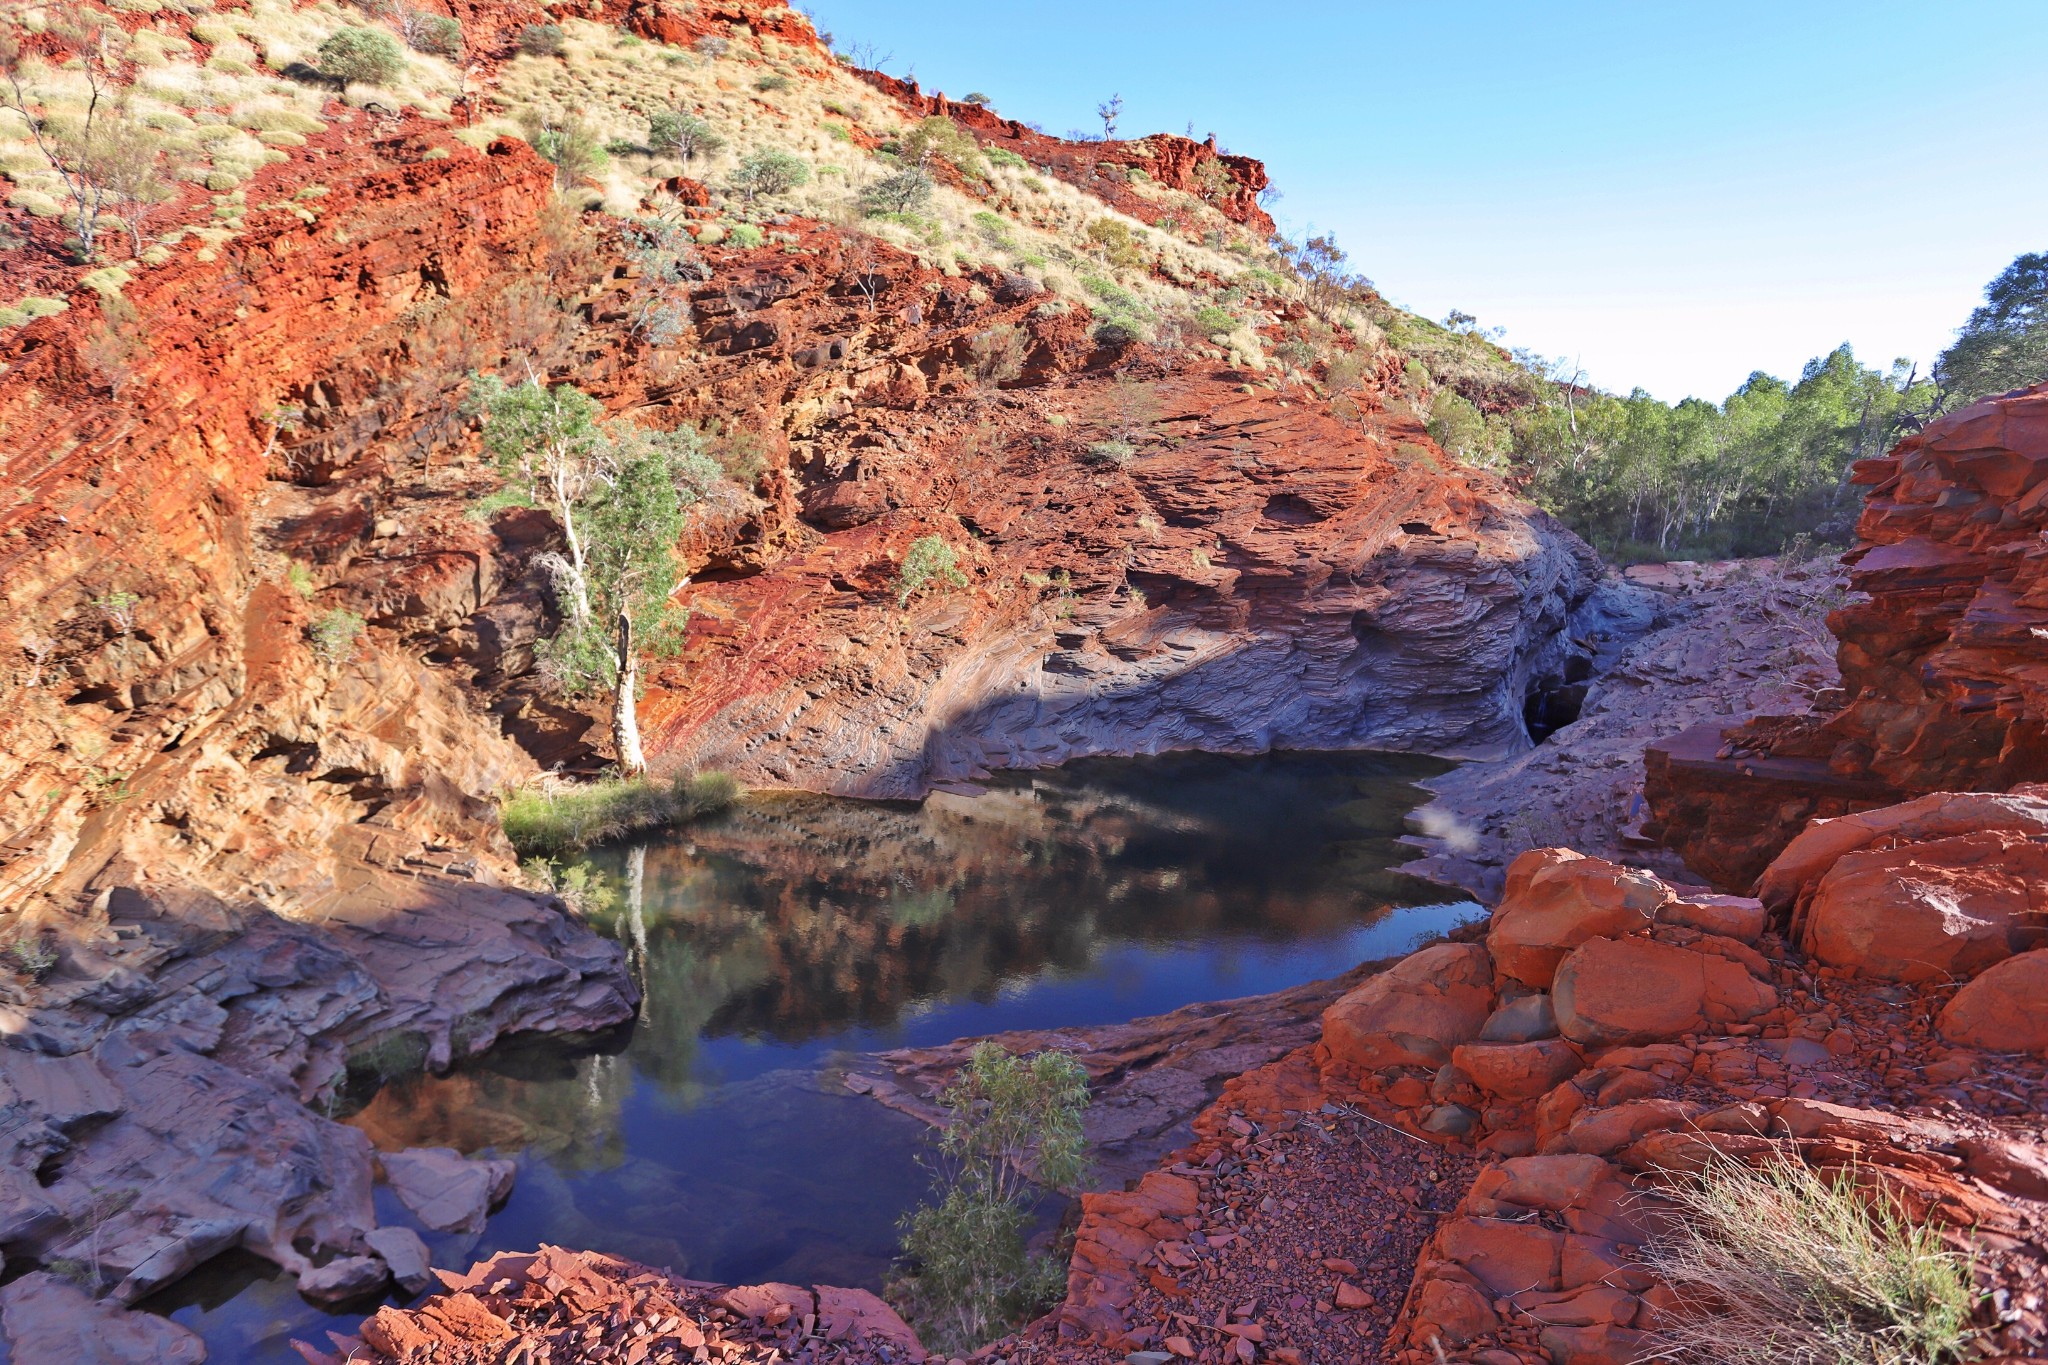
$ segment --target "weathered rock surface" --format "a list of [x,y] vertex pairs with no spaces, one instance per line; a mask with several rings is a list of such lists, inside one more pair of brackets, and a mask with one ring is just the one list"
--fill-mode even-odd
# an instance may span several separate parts
[[1692,727],[1727,726],[1756,713],[1803,707],[1838,682],[1825,615],[1840,598],[1840,565],[1824,559],[1793,564],[1762,560],[1709,564],[1638,565],[1607,581],[1582,605],[1567,628],[1578,660],[1591,660],[1579,717],[1535,748],[1500,762],[1469,763],[1428,783],[1435,798],[1416,815],[1412,842],[1426,854],[1404,870],[1465,887],[1484,901],[1499,898],[1506,866],[1527,849],[1554,845],[1646,868],[1673,880],[1687,876],[1683,862],[1645,834],[1643,750]]
[[[1522,703],[1535,679],[1562,665],[1560,629],[1593,584],[1593,562],[1577,540],[1483,475],[1422,459],[1421,432],[1378,414],[1363,429],[1335,421],[1316,405],[1267,390],[1243,394],[1238,373],[1205,369],[1163,375],[1156,383],[1173,449],[1144,454],[1127,470],[1088,467],[1070,416],[1080,389],[1010,391],[997,406],[934,399],[930,418],[880,414],[817,434],[805,457],[813,478],[859,476],[896,510],[850,526],[836,493],[824,533],[752,577],[693,586],[690,646],[649,696],[647,730],[677,762],[730,769],[755,782],[869,796],[908,797],[1000,767],[1041,767],[1084,754],[1371,747],[1496,757],[1526,748]],[[969,589],[899,607],[893,587],[904,546],[929,531],[968,548]],[[989,442],[1006,449],[1003,479],[985,477]],[[968,443],[943,434],[975,419],[989,432]],[[946,511],[929,504],[933,489],[951,490]]]
[[312,1343],[294,1342],[307,1365],[440,1365],[444,1362],[538,1360],[676,1365],[703,1357],[745,1365],[803,1358],[826,1365],[915,1365],[927,1357],[916,1336],[895,1312],[869,1291],[774,1284],[723,1289],[608,1256],[545,1246],[530,1254],[502,1253],[461,1274],[439,1271],[445,1290],[412,1309],[382,1308],[362,1324],[359,1337],[334,1337],[332,1352]]
[[1584,858],[1568,849],[1541,849],[1520,855],[1508,869],[1505,888],[1488,930],[1487,947],[1499,972],[1538,990],[1548,990],[1561,962],[1571,950],[1593,938],[1615,937],[1652,928],[1661,907],[1672,895],[1656,877],[1600,860]]
[[429,1228],[442,1232],[481,1233],[489,1209],[509,1195],[517,1169],[510,1160],[470,1159],[449,1148],[414,1148],[380,1155],[379,1163],[390,1186],[401,1202]]
[[1766,717],[1735,728],[1704,725],[1650,750],[1645,789],[1654,819],[1646,831],[1672,845],[1694,869],[1722,886],[1744,891],[1808,820],[1888,805],[1930,792],[1997,791],[2048,778],[2048,687],[2039,668],[2040,630],[2048,630],[2048,586],[2038,542],[2048,516],[2048,385],[1951,412],[1903,441],[1885,458],[1860,462],[1853,479],[1869,491],[1855,548],[1845,559],[1857,597],[1832,614],[1845,700],[1838,710]]
[[1405,1065],[1434,1067],[1449,1062],[1453,1048],[1476,1037],[1492,1012],[1494,997],[1493,967],[1485,948],[1475,944],[1441,944],[1423,949],[1368,979],[1324,1011],[1321,1049],[1329,1067],[1339,1070],[1366,1070]]
[[40,1270],[21,1277],[0,1290],[0,1325],[15,1361],[75,1365],[199,1365],[207,1359],[206,1346],[196,1334],[173,1322],[153,1315],[123,1312],[115,1305],[91,1297],[75,1285]]
[[2048,1058],[2048,950],[2036,950],[2000,962],[1960,988],[1940,1014],[1940,1032],[1951,1041],[1992,1051],[2024,1051]]

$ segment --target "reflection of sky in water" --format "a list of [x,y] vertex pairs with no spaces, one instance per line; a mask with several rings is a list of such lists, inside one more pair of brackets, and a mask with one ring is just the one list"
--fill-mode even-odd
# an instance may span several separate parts
[[[507,1046],[464,1071],[389,1085],[355,1121],[383,1148],[433,1144],[517,1156],[521,1172],[512,1198],[481,1237],[429,1237],[437,1265],[547,1241],[614,1252],[708,1279],[879,1284],[895,1247],[895,1221],[923,1192],[920,1127],[872,1102],[832,1092],[815,1074],[837,1055],[1016,1029],[1115,1023],[1201,1001],[1279,990],[1400,952],[1473,909],[1441,904],[1441,889],[1390,873],[1408,855],[1393,841],[1422,795],[1410,783],[1442,766],[1412,758],[1329,754],[1094,760],[1043,773],[1000,775],[980,798],[940,795],[920,807],[779,795],[642,848],[594,855],[616,893],[600,924],[624,942],[648,997],[632,1033],[596,1055],[544,1043]],[[175,1296],[177,1318],[205,1331],[219,1360],[293,1362],[284,1338],[352,1324],[309,1309],[284,1282],[238,1262],[217,1267]],[[380,1189],[384,1221],[410,1221]]]

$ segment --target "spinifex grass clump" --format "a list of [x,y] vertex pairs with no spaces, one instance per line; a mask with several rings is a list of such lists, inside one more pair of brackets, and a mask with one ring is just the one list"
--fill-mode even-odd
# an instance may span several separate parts
[[1082,1116],[1088,1102],[1087,1075],[1068,1053],[1044,1052],[1020,1059],[992,1043],[982,1043],[941,1099],[953,1114],[939,1141],[935,1187],[940,1202],[924,1204],[903,1220],[903,1255],[909,1273],[891,1285],[891,1295],[930,1347],[960,1355],[1011,1330],[1058,1298],[1065,1288],[1065,1264],[1057,1257],[1029,1252],[1025,1238],[1038,1188],[1061,1189],[1079,1180],[1085,1168]]
[[1944,1248],[1934,1230],[1911,1223],[1890,1198],[1864,1196],[1848,1175],[1825,1176],[1801,1164],[1780,1161],[1756,1170],[1724,1157],[1698,1172],[1677,1177],[1669,1195],[1676,1208],[1674,1230],[1645,1249],[1650,1264],[1690,1305],[1665,1331],[1672,1358],[1723,1365],[1933,1365],[1959,1357],[1973,1298],[1968,1266]]
[[740,785],[726,773],[681,774],[670,783],[648,778],[606,780],[581,786],[552,789],[528,788],[507,793],[501,801],[501,822],[506,835],[523,858],[552,859],[642,831],[683,823],[731,805],[740,796]]

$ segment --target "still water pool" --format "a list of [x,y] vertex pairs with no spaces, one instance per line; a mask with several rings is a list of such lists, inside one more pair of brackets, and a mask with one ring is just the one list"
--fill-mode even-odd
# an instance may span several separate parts
[[[511,1044],[453,1073],[388,1084],[352,1120],[383,1149],[434,1144],[517,1159],[517,1188],[480,1237],[427,1235],[437,1265],[462,1266],[481,1254],[549,1242],[614,1252],[702,1279],[880,1286],[895,1246],[897,1219],[924,1194],[925,1131],[914,1120],[836,1089],[831,1073],[844,1055],[1007,1030],[1113,1023],[1201,1001],[1277,991],[1397,952],[1478,912],[1435,885],[1396,874],[1404,816],[1427,797],[1414,783],[1444,768],[1431,760],[1374,754],[1185,755],[1078,762],[1057,770],[999,775],[974,794],[938,793],[920,805],[765,795],[672,837],[592,856],[613,895],[598,924],[622,942],[646,996],[639,1021],[596,1052],[536,1043]],[[260,1262],[230,1258],[151,1305],[205,1334],[215,1362],[297,1362],[286,1341],[359,1320],[323,1316]],[[412,1220],[380,1189],[384,1222]]]

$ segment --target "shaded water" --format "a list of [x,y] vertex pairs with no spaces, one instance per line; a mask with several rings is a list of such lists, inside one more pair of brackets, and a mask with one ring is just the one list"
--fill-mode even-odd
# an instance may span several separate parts
[[[920,806],[793,795],[763,797],[664,840],[593,856],[614,894],[598,925],[622,940],[647,996],[638,1022],[600,1053],[534,1043],[509,1045],[454,1073],[391,1083],[352,1119],[383,1149],[436,1144],[518,1158],[518,1186],[482,1236],[427,1236],[439,1266],[545,1241],[618,1253],[704,1279],[879,1286],[895,1247],[897,1218],[923,1195],[924,1130],[912,1120],[832,1086],[835,1056],[1006,1030],[1119,1022],[1201,1001],[1281,990],[1398,951],[1476,911],[1469,903],[1444,904],[1444,888],[1394,874],[1404,816],[1426,797],[1413,783],[1444,765],[1405,756],[1294,753],[1241,758],[1190,754],[1078,762],[1053,771],[997,775],[979,795],[936,794]],[[217,1361],[296,1361],[284,1343],[360,1317],[325,1318],[254,1261],[223,1261],[154,1306],[206,1334]],[[412,1220],[380,1189],[384,1221]]]

